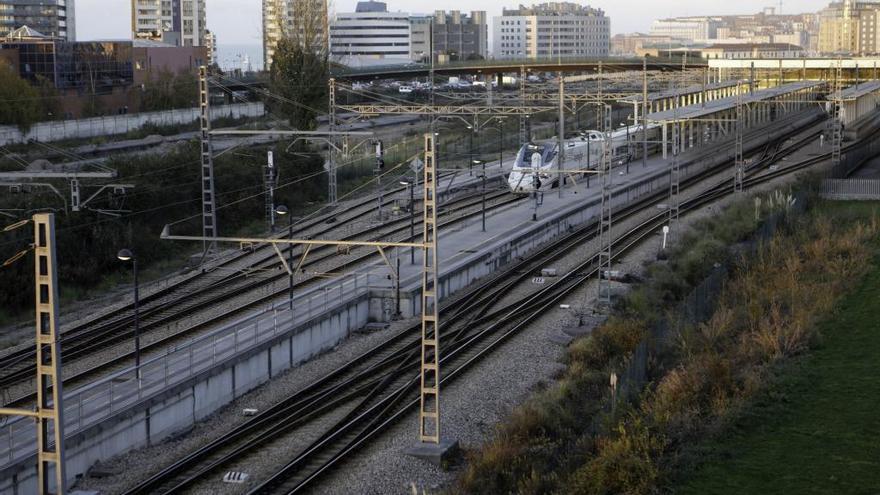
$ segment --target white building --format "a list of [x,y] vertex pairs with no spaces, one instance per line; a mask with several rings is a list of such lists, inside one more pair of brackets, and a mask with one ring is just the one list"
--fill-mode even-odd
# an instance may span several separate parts
[[385,2],[367,1],[358,2],[355,13],[338,13],[330,26],[330,53],[333,60],[342,64],[355,67],[409,63],[411,59],[411,32],[410,17],[408,13],[388,12]]
[[610,20],[602,10],[567,2],[551,2],[517,9],[504,9],[501,16],[493,17],[493,51],[495,58],[504,59],[531,58],[556,58],[605,57],[609,55],[610,45]]
[[132,6],[131,10],[132,14],[131,25],[133,38],[159,41],[178,46],[206,46],[206,17],[205,0],[131,0]]
[[679,18],[655,20],[651,26],[650,34],[656,36],[666,36],[680,40],[693,42],[717,39],[718,35],[717,31],[721,23],[715,19],[707,17],[695,17],[693,18]]

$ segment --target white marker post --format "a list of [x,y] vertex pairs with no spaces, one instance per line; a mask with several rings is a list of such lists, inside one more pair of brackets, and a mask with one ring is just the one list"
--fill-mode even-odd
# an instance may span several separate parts
[[663,226],[662,231],[663,237],[661,250],[665,250],[666,248],[667,242],[667,238],[669,231],[669,226]]

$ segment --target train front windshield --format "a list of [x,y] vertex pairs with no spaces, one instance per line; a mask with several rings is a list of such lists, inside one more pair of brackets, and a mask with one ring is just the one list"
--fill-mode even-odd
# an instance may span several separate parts
[[529,145],[525,146],[523,154],[522,165],[523,167],[528,168],[532,166],[533,160],[533,156],[536,154],[541,157],[541,165],[547,164],[553,159],[555,155],[554,151],[556,147],[540,144],[542,145]]

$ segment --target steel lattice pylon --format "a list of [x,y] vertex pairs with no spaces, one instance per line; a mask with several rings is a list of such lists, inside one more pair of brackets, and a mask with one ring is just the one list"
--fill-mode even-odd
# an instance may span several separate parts
[[37,406],[39,413],[37,420],[38,460],[39,479],[41,480],[40,493],[49,493],[47,470],[53,465],[55,472],[56,493],[65,493],[65,477],[63,449],[63,418],[60,347],[58,343],[57,317],[58,313],[58,298],[57,275],[55,256],[55,237],[54,214],[38,214],[34,216],[35,230],[35,260],[37,341]]
[[[519,124],[519,139],[520,145],[526,144],[530,140],[527,134],[527,115],[522,111],[519,116],[520,121]],[[526,104],[526,71],[525,66],[520,66],[520,86],[519,90],[520,94],[520,105],[525,108]]]
[[838,176],[842,176],[840,169],[842,158],[843,126],[843,112],[841,94],[842,96],[842,63],[839,59],[835,71],[832,95],[834,96],[831,101],[831,112],[832,116],[831,125],[832,150],[831,165],[832,174]]
[[672,161],[670,175],[670,181],[669,208],[668,223],[670,228],[670,232],[676,233],[678,227],[680,212],[680,187],[681,177],[679,153],[681,152],[681,134],[678,121],[674,121],[671,129]]
[[[199,70],[200,116],[200,141],[201,145],[200,156],[201,161],[203,237],[209,238],[218,237],[214,180],[213,153],[211,140],[210,111],[210,98],[206,66],[201,66]],[[203,245],[203,259],[215,249],[215,243],[205,241]]]
[[[58,294],[54,213],[40,213],[31,217],[34,225],[35,282],[36,362],[36,392],[37,398],[35,407],[27,409],[0,408],[0,416],[23,416],[33,418],[36,423],[37,493],[42,495],[67,493],[66,486],[63,409],[63,388],[61,378],[61,353],[58,326]],[[6,231],[26,225],[30,221],[24,220],[7,227]],[[12,263],[28,251],[24,250],[3,264]]]
[[611,291],[609,278],[611,269],[613,240],[612,231],[612,193],[613,177],[611,163],[611,133],[612,129],[611,116],[612,107],[604,104],[601,108],[603,113],[604,131],[605,136],[602,153],[602,161],[600,165],[601,187],[601,196],[599,230],[598,232],[599,246],[598,295],[597,299],[601,303],[611,303]]
[[[337,178],[337,168],[334,153],[335,139],[331,137],[330,147],[328,145],[328,195],[331,206],[336,206],[338,201]],[[334,78],[329,78],[329,102],[328,129],[332,136],[336,126],[336,84]]]
[[741,82],[736,85],[736,96],[735,113],[736,117],[735,128],[735,156],[734,187],[734,192],[739,193],[743,191],[744,185],[745,166],[743,152],[743,139],[745,123],[744,120],[743,88]]
[[439,298],[437,240],[437,210],[435,172],[436,168],[434,134],[425,134],[424,139],[423,200],[424,206],[423,223],[422,298],[421,303],[422,321],[420,395],[420,438],[422,442],[440,443],[440,342],[439,319]]

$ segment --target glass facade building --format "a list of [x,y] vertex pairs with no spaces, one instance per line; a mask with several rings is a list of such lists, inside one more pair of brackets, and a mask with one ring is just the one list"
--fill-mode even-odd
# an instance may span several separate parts
[[17,49],[19,56],[19,72],[21,77],[35,84],[42,78],[51,81],[58,90],[77,90],[99,94],[110,93],[114,87],[133,85],[132,41],[65,42],[61,41],[41,41],[39,42],[16,42],[0,43],[0,48]]

